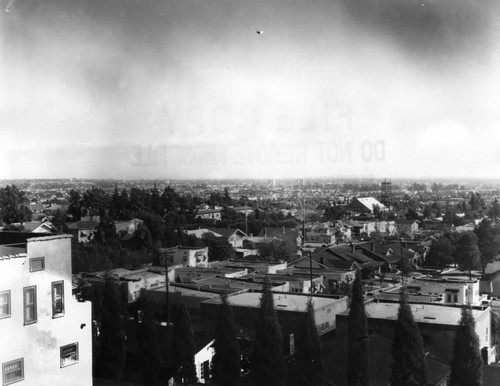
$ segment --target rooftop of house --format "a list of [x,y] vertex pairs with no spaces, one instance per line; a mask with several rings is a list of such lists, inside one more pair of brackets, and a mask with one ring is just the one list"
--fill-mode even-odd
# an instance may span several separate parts
[[26,245],[24,244],[22,245],[0,245],[0,258],[5,259],[3,258],[14,257],[25,257],[20,255],[25,253],[27,252]]
[[208,248],[206,247],[197,247],[179,246],[173,246],[175,247],[161,248],[158,250],[161,252],[167,252],[179,250],[203,250]]
[[70,230],[83,230],[94,229],[98,227],[100,223],[93,221],[78,221],[71,223],[67,224],[67,228]]
[[[457,326],[461,317],[461,308],[441,305],[427,304],[410,304],[412,312],[415,322],[425,324],[432,324]],[[366,302],[365,307],[367,318],[389,320],[397,320],[399,307],[399,303],[387,303],[370,301],[372,302]],[[473,309],[472,312],[474,319],[478,318],[485,312],[489,312],[489,309],[481,310]],[[343,317],[348,315],[348,311],[342,313]]]
[[485,270],[485,274],[493,274],[499,271],[500,271],[500,262],[491,262],[493,263],[488,263]]
[[[273,293],[273,298],[276,310],[281,310],[295,312],[306,312],[307,303],[310,296],[284,293]],[[262,293],[252,292],[245,292],[227,297],[229,305],[242,307],[259,308]],[[341,301],[346,301],[342,298],[334,298],[313,296],[313,301],[314,309],[319,309]],[[207,303],[218,304],[222,303],[220,299],[212,299],[205,302]]]
[[247,273],[247,268],[237,268],[239,267],[234,268],[230,267],[217,266],[215,267],[183,267],[176,270],[176,273],[185,273],[187,272],[197,274],[195,273],[206,274],[210,274],[219,275],[227,273]]
[[[168,285],[168,290],[170,294],[179,294],[182,296],[187,296],[201,298],[213,298],[217,297],[221,294],[236,293],[241,291],[241,288],[223,287],[205,287],[201,285],[197,284],[192,284],[177,283]],[[152,291],[166,293],[167,289],[167,286],[162,286],[149,290]]]
[[212,227],[207,229],[209,230],[209,231],[216,234],[219,234],[220,236],[228,238],[235,234],[237,234],[241,236],[241,237],[245,237],[246,235],[244,232],[237,228],[236,229],[226,228],[216,228]]
[[371,211],[372,211],[374,206],[378,206],[381,210],[385,210],[386,206],[384,205],[379,201],[373,197],[361,197],[353,199],[356,200],[364,206]]

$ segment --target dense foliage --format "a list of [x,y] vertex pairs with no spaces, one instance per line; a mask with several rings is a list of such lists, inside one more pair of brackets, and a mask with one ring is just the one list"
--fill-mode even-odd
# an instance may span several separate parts
[[283,338],[274,303],[273,295],[270,288],[269,279],[266,277],[255,327],[255,335],[253,359],[254,369],[260,382],[266,385],[284,386],[286,383],[287,370],[283,350]]
[[420,334],[418,326],[414,320],[412,313],[405,294],[402,290],[397,322],[394,333],[392,347],[392,359],[390,384],[396,386],[423,386],[427,385],[427,378],[425,362],[425,356],[423,340]]
[[222,386],[238,386],[241,368],[240,363],[240,352],[237,340],[237,332],[233,312],[228,303],[226,296],[222,296],[222,302],[219,308],[215,330],[214,355],[212,362],[212,377],[213,381]]
[[368,329],[365,308],[361,274],[358,270],[353,284],[351,301],[348,319],[348,335],[347,358],[347,377],[349,386],[371,386],[370,377],[368,343]]
[[323,357],[319,333],[316,325],[313,301],[309,297],[307,304],[307,310],[306,317],[297,334],[296,348],[297,352],[295,357],[295,361],[297,376],[294,384],[303,385],[319,386],[324,384],[324,370]]
[[475,323],[471,308],[465,305],[462,309],[461,319],[455,336],[453,354],[451,365],[450,385],[455,386],[482,386],[482,370],[483,362],[481,356],[479,344],[479,339],[475,331]]

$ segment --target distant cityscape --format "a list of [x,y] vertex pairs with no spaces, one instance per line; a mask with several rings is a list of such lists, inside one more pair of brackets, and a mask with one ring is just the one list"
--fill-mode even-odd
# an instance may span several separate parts
[[[425,365],[407,362],[406,366],[427,385],[452,385],[457,372],[457,336],[464,330],[472,333],[467,352],[478,357],[475,377],[481,377],[483,385],[494,385],[497,379],[500,297],[500,181],[462,180],[316,179],[299,178],[255,180],[22,180],[2,181],[0,188],[0,213],[3,225],[0,234],[0,284],[0,322],[5,325],[0,336],[7,349],[0,354],[4,384],[54,380],[61,385],[69,376],[76,385],[106,385],[113,381],[123,385],[218,384],[344,385],[365,374],[371,385],[386,385],[389,379],[401,379],[394,350],[417,350],[410,355]],[[417,326],[416,345],[399,340],[398,330],[405,322]],[[350,356],[356,334],[368,337],[360,360]],[[408,309],[411,320],[402,321],[402,309]],[[351,372],[354,359],[364,369]],[[44,337],[50,331],[50,345]],[[365,322],[353,321],[363,315]],[[271,350],[270,342],[280,349]]]

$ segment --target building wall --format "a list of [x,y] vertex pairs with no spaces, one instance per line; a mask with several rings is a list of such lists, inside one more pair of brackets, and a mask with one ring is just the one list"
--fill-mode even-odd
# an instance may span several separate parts
[[[455,336],[458,325],[446,325],[430,323],[418,323],[419,330],[423,338],[426,352],[430,352],[432,356],[447,363],[451,363]],[[368,318],[368,323],[369,335],[379,335],[384,337],[392,342],[396,319],[380,319]],[[490,329],[491,317],[490,310],[486,309],[480,316],[476,318],[476,332],[478,335],[480,343],[479,348],[490,347]],[[337,316],[337,337],[347,336],[347,328],[348,318],[347,314],[343,314]]]
[[169,266],[174,265],[180,265],[193,267],[199,265],[206,266],[208,262],[208,248],[190,249],[186,248],[182,248],[172,247],[174,248],[160,249],[160,265],[163,266],[165,265],[165,259],[167,259],[167,263]]
[[[24,362],[24,378],[23,385],[68,385],[68,379],[74,385],[92,385],[92,369],[91,304],[87,302],[78,302],[72,296],[70,236],[50,236],[44,239],[40,238],[28,240],[26,257],[21,257],[0,261],[0,291],[10,290],[11,316],[0,320],[0,340],[2,344],[0,359],[1,364],[21,358]],[[36,285],[37,322],[25,325],[24,321],[23,288]],[[64,315],[52,317],[52,282],[64,282]],[[78,343],[78,361],[66,367],[61,367],[61,346]],[[45,270],[30,272],[30,261],[31,257],[45,257]]]
[[201,384],[209,383],[210,375],[210,369],[211,363],[214,355],[215,349],[214,351],[213,345],[214,341],[212,341],[198,352],[195,355],[194,359],[196,371],[196,375],[198,379],[198,383],[203,383]]

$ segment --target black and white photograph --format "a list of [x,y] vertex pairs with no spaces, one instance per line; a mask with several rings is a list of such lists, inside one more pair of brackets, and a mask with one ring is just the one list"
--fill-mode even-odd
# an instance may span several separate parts
[[2,385],[99,386],[303,386],[500,386],[500,1],[489,0],[0,0],[0,357]]

